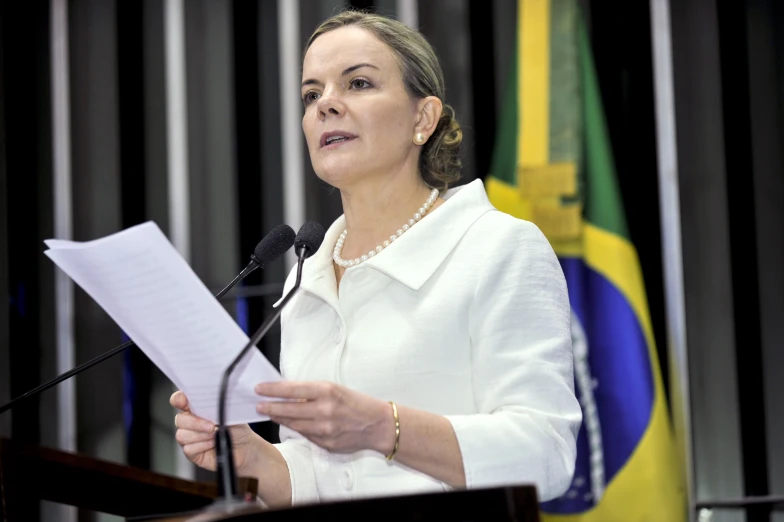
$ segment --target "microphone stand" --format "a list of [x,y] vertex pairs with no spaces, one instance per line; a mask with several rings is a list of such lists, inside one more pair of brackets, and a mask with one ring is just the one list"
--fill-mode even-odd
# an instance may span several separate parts
[[216,435],[216,459],[219,493],[220,498],[213,503],[208,511],[226,511],[230,512],[248,506],[248,502],[238,495],[238,485],[229,430],[225,423],[226,398],[231,374],[242,359],[264,336],[279,317],[284,307],[299,288],[301,281],[303,264],[309,253],[309,247],[304,246],[297,253],[298,257],[296,281],[293,287],[284,298],[273,315],[268,318],[254,334],[224,372],[220,385],[219,406],[219,423]]
[[[120,353],[126,349],[135,345],[134,341],[130,340],[109,351],[85,363],[62,374],[54,379],[35,388],[14,399],[0,408],[0,414],[12,408],[15,404],[40,393],[79,373],[90,368],[95,365]],[[254,253],[251,257],[251,261],[242,272],[231,281],[228,285],[215,295],[215,299],[220,299],[234,286],[252,272],[261,266]]]

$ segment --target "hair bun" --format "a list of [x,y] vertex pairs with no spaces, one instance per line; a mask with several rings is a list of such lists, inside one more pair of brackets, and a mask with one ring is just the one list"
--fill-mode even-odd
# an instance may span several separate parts
[[455,116],[455,111],[450,105],[444,104],[442,113],[435,131],[423,148],[420,158],[420,171],[426,184],[430,187],[445,190],[450,184],[459,180],[462,163],[459,154],[463,136],[461,127]]

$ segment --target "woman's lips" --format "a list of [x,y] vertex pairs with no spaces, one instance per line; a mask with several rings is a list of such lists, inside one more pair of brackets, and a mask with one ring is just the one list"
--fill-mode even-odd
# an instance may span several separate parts
[[336,130],[323,133],[320,138],[320,147],[323,148],[332,147],[352,140],[356,138],[356,135],[342,130]]
[[340,140],[334,141],[323,146],[322,149],[325,149],[330,150],[346,144],[354,140],[355,138],[351,137],[353,138],[346,137],[346,139],[342,139]]

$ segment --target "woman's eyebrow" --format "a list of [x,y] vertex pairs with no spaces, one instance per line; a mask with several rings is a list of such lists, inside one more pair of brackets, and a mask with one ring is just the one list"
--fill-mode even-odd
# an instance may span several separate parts
[[[369,63],[359,63],[351,66],[342,71],[341,76],[345,76],[349,74],[354,71],[364,67],[369,67],[374,69],[379,70],[379,68]],[[316,84],[320,86],[321,82],[315,79],[308,79],[303,81],[301,85],[303,87],[308,85]]]

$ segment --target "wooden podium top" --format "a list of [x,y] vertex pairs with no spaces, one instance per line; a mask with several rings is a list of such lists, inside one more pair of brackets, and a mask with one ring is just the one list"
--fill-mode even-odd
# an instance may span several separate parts
[[[199,509],[211,503],[217,495],[216,484],[193,482],[144,470],[74,454],[0,438],[0,497],[4,522],[28,521],[37,519],[37,506],[39,499],[81,507],[89,510],[129,517],[155,513],[162,514]],[[242,492],[251,489],[255,495],[257,481],[245,479],[241,485]]]

